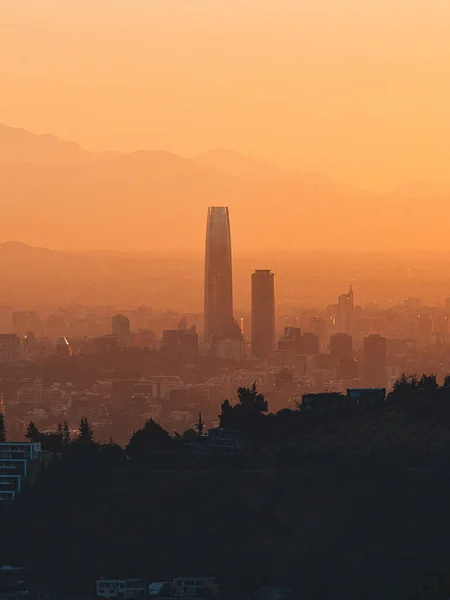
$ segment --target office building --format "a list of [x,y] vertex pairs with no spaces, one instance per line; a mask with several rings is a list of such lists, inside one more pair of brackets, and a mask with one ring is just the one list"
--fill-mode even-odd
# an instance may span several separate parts
[[59,355],[60,356],[68,358],[72,357],[72,350],[71,346],[69,342],[65,336],[61,336],[57,341],[55,350],[55,354]]
[[188,329],[164,330],[163,331],[162,343],[161,350],[165,351],[171,354],[191,356],[193,357],[198,354],[198,336],[195,325]]
[[379,335],[371,335],[363,339],[364,382],[365,386],[371,388],[386,388],[387,372],[386,373],[387,351],[387,339]]
[[120,337],[124,337],[129,336],[130,332],[130,321],[125,315],[119,314],[112,317],[112,331],[113,335]]
[[285,327],[283,334],[278,342],[277,350],[280,352],[287,352],[295,354],[301,354],[301,329],[297,327]]
[[349,335],[353,335],[354,323],[354,298],[352,286],[350,286],[349,292],[340,296],[338,300],[337,319],[337,333],[345,333]]
[[21,360],[21,347],[20,338],[15,334],[0,334],[0,362],[16,362]]
[[320,341],[318,335],[311,332],[307,332],[301,335],[300,342],[300,350],[302,354],[309,356],[314,356],[320,354]]
[[350,380],[357,379],[359,374],[358,367],[358,361],[350,357],[343,357],[338,360],[336,364],[336,375],[338,379],[343,380]]
[[340,333],[330,336],[330,352],[333,359],[338,360],[351,358],[353,353],[353,341],[352,337],[346,333]]
[[251,281],[251,303],[252,311],[251,316],[252,322],[251,329],[252,351],[252,356],[258,358],[263,357],[270,353],[274,350],[275,340],[275,306],[274,283],[274,274],[269,270],[257,270],[252,274]]
[[[232,271],[231,238],[230,229],[229,212],[227,207],[209,207],[207,221],[205,257],[204,324],[204,342],[210,342],[225,339],[233,339],[237,335],[233,314]],[[236,329],[240,332],[238,325]]]
[[0,306],[0,333],[14,333],[13,322],[13,308],[10,306]]

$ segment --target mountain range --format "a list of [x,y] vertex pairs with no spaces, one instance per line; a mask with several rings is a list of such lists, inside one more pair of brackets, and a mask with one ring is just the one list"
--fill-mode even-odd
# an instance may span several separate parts
[[209,205],[226,205],[230,207],[234,251],[242,253],[250,252],[268,256],[275,250],[292,251],[308,249],[448,249],[447,221],[450,216],[450,185],[419,183],[409,184],[384,195],[377,195],[330,179],[319,173],[296,170],[285,170],[230,150],[216,149],[191,158],[184,158],[168,152],[142,150],[130,153],[92,153],[71,142],[64,141],[52,135],[36,135],[27,131],[0,125],[0,197],[2,212],[0,223],[0,240],[20,239],[34,245],[75,250],[107,248],[177,252],[201,252],[203,247],[206,210]]

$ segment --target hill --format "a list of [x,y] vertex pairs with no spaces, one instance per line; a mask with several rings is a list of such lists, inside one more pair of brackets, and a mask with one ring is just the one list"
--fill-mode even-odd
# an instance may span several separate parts
[[[301,599],[405,599],[427,571],[445,569],[450,557],[447,540],[450,533],[447,505],[450,500],[448,420],[448,398],[367,410],[348,419],[334,419],[299,432],[297,427],[255,459],[255,466],[244,471],[220,466],[204,472],[200,469],[102,466],[78,467],[72,464],[54,463],[33,489],[19,498],[0,518],[2,537],[0,560],[27,565],[37,572],[41,586],[53,588],[57,596],[66,593],[82,597],[91,593],[94,580],[101,575],[116,576],[146,575],[154,580],[180,574],[215,574],[224,586],[232,591],[231,598],[246,598],[246,590],[259,584],[291,585]],[[289,467],[283,458],[287,449],[297,456]],[[278,465],[262,467],[268,456],[277,457]]]

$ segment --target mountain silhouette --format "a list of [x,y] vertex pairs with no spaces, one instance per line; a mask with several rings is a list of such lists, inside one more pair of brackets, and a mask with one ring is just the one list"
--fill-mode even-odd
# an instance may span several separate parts
[[92,158],[91,154],[73,142],[62,140],[55,136],[50,134],[44,135],[37,135],[20,128],[12,128],[0,123],[0,161],[7,163],[56,164],[62,164],[84,162]]
[[[210,205],[225,205],[230,207],[234,251],[240,253],[260,253],[265,257],[275,250],[294,252],[307,249],[417,249],[417,239],[410,233],[428,226],[433,228],[433,235],[425,247],[437,249],[447,248],[447,220],[450,216],[450,188],[421,184],[418,195],[411,186],[380,196],[334,181],[319,173],[284,170],[232,151],[219,149],[191,158],[183,158],[169,152],[143,150],[131,153],[101,154],[90,153],[76,145],[51,136],[36,136],[25,131],[1,126],[0,131],[0,188],[2,192],[2,218],[0,222],[0,239],[21,239],[33,245],[75,250],[126,249],[177,252],[203,252],[206,210]],[[432,216],[437,214],[442,217],[437,221]]]
[[235,151],[219,148],[195,156],[192,161],[198,164],[214,168],[244,179],[248,179],[256,181],[282,181],[286,180],[286,172],[268,163],[263,162]]

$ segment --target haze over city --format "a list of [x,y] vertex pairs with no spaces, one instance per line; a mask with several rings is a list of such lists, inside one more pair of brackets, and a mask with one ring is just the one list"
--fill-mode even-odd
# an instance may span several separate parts
[[0,433],[0,600],[436,600],[450,597],[450,432],[450,110],[450,2],[441,0],[0,0]]

